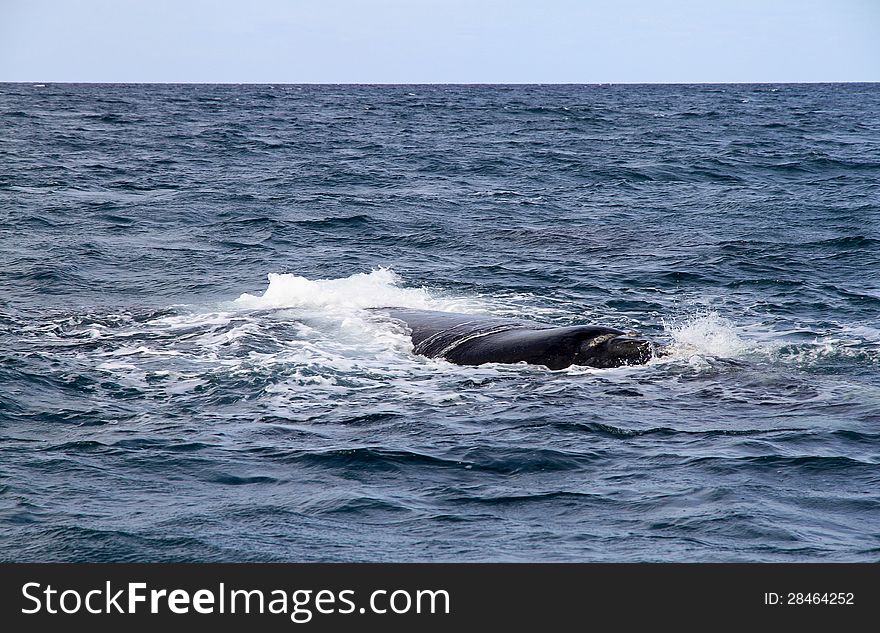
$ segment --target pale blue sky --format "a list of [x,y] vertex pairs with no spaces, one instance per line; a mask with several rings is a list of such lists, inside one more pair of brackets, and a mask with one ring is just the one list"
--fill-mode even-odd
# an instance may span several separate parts
[[467,83],[745,82],[880,81],[880,0],[310,0],[0,0],[0,81],[164,82]]

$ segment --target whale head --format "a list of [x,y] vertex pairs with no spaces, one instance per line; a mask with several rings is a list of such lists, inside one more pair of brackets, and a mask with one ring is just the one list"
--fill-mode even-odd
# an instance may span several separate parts
[[647,363],[658,351],[655,345],[648,340],[610,329],[606,332],[585,340],[581,344],[576,354],[574,364],[600,368],[609,368]]

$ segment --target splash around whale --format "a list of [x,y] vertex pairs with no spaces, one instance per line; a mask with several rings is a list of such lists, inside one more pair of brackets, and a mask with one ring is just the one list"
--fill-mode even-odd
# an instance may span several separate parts
[[431,358],[441,358],[458,365],[479,365],[487,363],[525,363],[545,366],[554,370],[576,365],[600,368],[609,368],[647,363],[651,358],[664,354],[662,346],[614,328],[590,325],[581,325],[558,327],[535,322],[458,313],[398,308],[382,308],[392,319],[402,322],[410,333],[414,347],[412,352]]

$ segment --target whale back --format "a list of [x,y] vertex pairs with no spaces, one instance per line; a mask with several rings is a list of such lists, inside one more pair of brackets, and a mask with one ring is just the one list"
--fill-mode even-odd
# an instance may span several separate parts
[[530,364],[543,365],[551,369],[561,369],[576,364],[593,365],[592,359],[598,356],[594,353],[584,353],[585,349],[591,352],[602,349],[604,342],[619,335],[621,331],[603,327],[581,325],[583,326],[549,327],[530,329],[510,329],[463,341],[444,354],[445,358],[451,362],[464,365],[475,365],[488,362],[503,363],[525,362]]
[[599,366],[610,366],[603,356],[606,343],[624,334],[621,330],[606,327],[585,325],[558,327],[528,321],[452,313],[397,309],[388,311],[391,317],[404,322],[410,330],[415,353],[431,358],[443,358],[459,365],[478,365],[486,363],[514,363],[523,362],[546,366],[552,369],[560,369],[576,364]]
[[526,321],[456,313],[400,309],[393,309],[388,311],[391,317],[406,324],[410,331],[415,353],[432,358],[442,357],[454,347],[472,339],[499,332],[532,326],[540,328],[540,324],[533,324]]

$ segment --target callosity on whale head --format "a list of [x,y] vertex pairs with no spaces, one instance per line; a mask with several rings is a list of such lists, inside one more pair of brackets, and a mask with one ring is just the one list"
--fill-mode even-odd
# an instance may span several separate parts
[[583,342],[575,355],[574,364],[600,368],[609,368],[647,363],[651,358],[662,353],[656,345],[645,339],[626,335],[606,334]]

